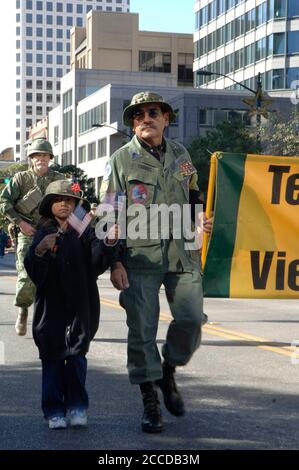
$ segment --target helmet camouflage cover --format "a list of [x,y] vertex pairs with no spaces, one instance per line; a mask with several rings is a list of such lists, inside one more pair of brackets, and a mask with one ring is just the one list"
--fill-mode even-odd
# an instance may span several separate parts
[[54,156],[52,146],[50,142],[44,138],[37,138],[33,140],[28,148],[27,153],[27,157],[32,157],[33,154],[37,153],[41,153],[48,154],[53,158]]
[[79,184],[73,182],[69,180],[57,180],[49,184],[47,188],[44,196],[40,204],[39,209],[39,213],[43,216],[48,217],[52,217],[51,208],[53,199],[57,196],[73,197],[76,201],[81,203],[82,207],[88,212],[90,211],[90,205],[88,201],[82,197]]

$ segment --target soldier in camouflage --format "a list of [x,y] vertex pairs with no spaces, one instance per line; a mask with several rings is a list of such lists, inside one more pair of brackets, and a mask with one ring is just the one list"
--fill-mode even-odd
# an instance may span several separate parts
[[[175,239],[172,232],[169,238],[165,238],[161,230],[157,238],[149,237],[143,239],[127,236],[123,259],[112,266],[111,279],[115,287],[121,291],[120,302],[127,312],[128,336],[128,369],[131,383],[139,384],[144,406],[142,421],[142,432],[156,433],[163,430],[163,423],[157,391],[157,385],[162,391],[166,408],[175,416],[182,416],[185,412],[183,400],[174,379],[175,367],[185,365],[199,345],[201,337],[201,327],[205,320],[203,309],[203,300],[199,251],[185,249],[185,238]],[[131,141],[113,154],[111,160],[107,165],[101,188],[101,202],[111,201],[115,194],[126,194],[128,209],[142,205],[150,210],[151,204],[170,206],[175,203],[181,208],[189,202],[191,192],[199,197],[196,170],[186,149],[180,144],[163,137],[164,130],[176,117],[170,105],[158,94],[151,92],[141,92],[133,97],[129,106],[124,110],[123,119],[125,125],[131,127],[135,134]],[[164,361],[162,365],[156,341],[159,316],[159,289],[164,284],[167,298],[173,318],[168,330],[167,338],[162,350]],[[148,234],[151,224],[151,217],[145,224]],[[210,225],[206,222],[206,231],[210,231]]]
[[52,147],[49,141],[42,138],[37,138],[32,141],[27,153],[31,166],[29,170],[17,173],[4,189],[0,196],[0,210],[10,221],[18,227],[18,233],[16,259],[16,265],[18,276],[16,290],[15,304],[19,309],[18,317],[15,325],[16,333],[20,336],[25,336],[27,328],[28,307],[33,303],[35,295],[35,287],[28,276],[24,266],[24,259],[27,251],[32,242],[33,236],[36,230],[36,226],[40,218],[38,210],[39,204],[42,199],[48,185],[53,181],[65,178],[62,174],[54,171],[49,168],[49,162],[54,157]]

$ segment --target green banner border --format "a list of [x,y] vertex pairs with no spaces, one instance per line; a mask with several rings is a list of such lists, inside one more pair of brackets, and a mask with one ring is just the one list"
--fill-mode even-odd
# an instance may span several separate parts
[[204,295],[207,297],[230,297],[230,273],[235,241],[240,195],[242,189],[244,178],[244,171],[247,154],[218,153],[217,158],[217,170],[216,183],[213,232],[208,249],[203,280]]

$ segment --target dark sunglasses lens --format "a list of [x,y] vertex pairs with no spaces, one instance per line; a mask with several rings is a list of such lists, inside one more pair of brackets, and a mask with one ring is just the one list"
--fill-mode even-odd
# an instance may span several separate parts
[[133,119],[140,120],[144,119],[146,112],[150,117],[151,118],[157,118],[161,113],[160,109],[152,108],[145,112],[146,111],[136,111],[133,115]]
[[157,118],[160,114],[160,110],[158,109],[150,109],[148,113],[151,118]]

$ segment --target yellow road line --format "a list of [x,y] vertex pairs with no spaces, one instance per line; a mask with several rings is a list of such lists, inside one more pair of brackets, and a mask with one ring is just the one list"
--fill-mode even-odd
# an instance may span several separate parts
[[[216,336],[237,341],[237,340],[245,342],[249,340],[258,343],[270,343],[274,341],[259,337],[253,335],[230,329],[222,327],[211,325],[205,325],[203,328],[206,333]],[[255,347],[276,353],[277,354],[283,355],[288,357],[293,356],[296,349],[296,347],[287,346],[283,347],[275,346],[270,346],[263,344],[260,345],[256,344]],[[106,298],[102,298],[101,303],[108,306],[117,308],[123,310],[123,309],[118,302]],[[169,321],[173,318],[166,312],[160,312],[160,320],[165,321]]]

